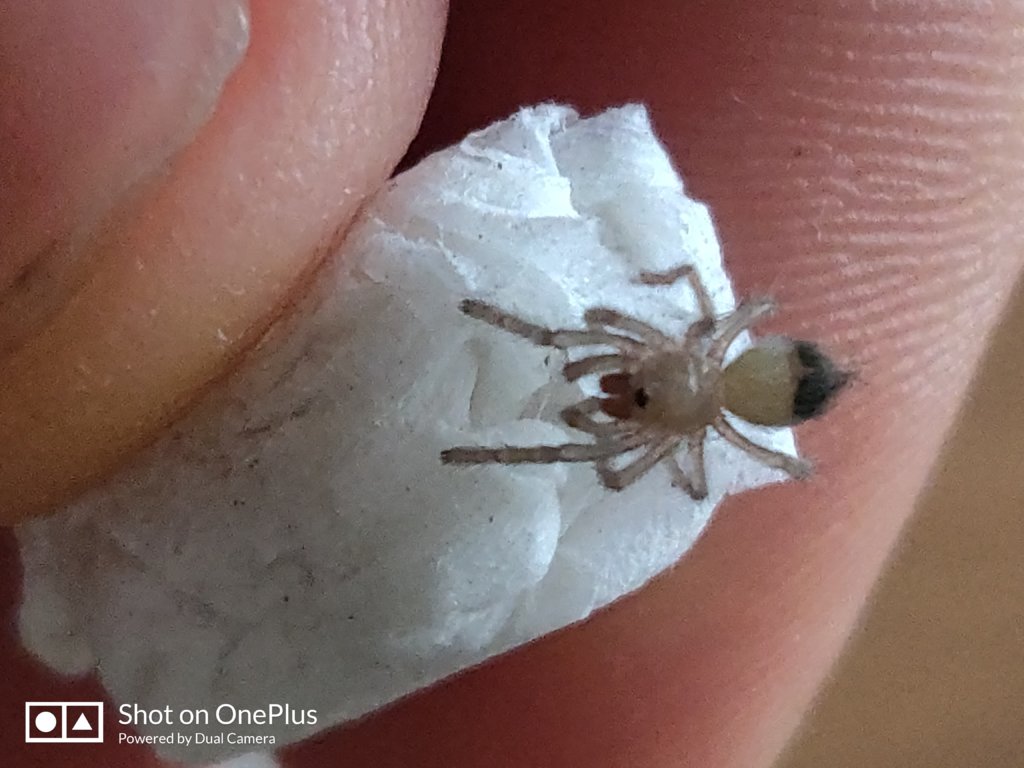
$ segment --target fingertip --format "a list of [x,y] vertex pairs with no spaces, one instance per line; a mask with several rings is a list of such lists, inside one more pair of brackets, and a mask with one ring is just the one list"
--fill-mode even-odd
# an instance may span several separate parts
[[590,620],[396,706],[392,710],[296,750],[295,766],[318,765],[337,751],[356,765],[401,765],[415,753],[422,764],[768,765],[783,746],[840,650],[927,478],[985,345],[1022,266],[1021,166],[1024,156],[1018,9],[928,8],[920,4],[873,6],[774,4],[768,8],[705,2],[591,3],[584,14],[570,2],[514,4],[482,1],[454,8],[443,67],[417,151],[431,150],[526,104],[557,98],[588,112],[628,101],[645,101],[693,194],[710,205],[740,294],[768,291],[781,301],[771,329],[820,342],[839,359],[856,360],[859,383],[843,390],[832,410],[798,430],[800,447],[817,464],[815,477],[730,499],[681,566]]

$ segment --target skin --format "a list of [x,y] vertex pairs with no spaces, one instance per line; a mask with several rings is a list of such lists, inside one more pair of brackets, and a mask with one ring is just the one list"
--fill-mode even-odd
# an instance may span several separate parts
[[[597,616],[285,753],[287,766],[766,766],[781,751],[845,642],[927,476],[1022,263],[1024,97],[1019,91],[1024,52],[1012,33],[1024,23],[1024,10],[1007,4],[988,10],[964,4],[745,3],[595,0],[583,14],[571,0],[521,3],[461,0],[452,7],[440,75],[409,161],[523,105],[547,99],[568,100],[586,112],[623,101],[645,101],[695,197],[710,203],[738,291],[777,298],[781,311],[764,329],[817,340],[860,373],[834,412],[798,430],[802,448],[819,466],[815,479],[730,499],[684,563]],[[301,285],[333,233],[344,228],[360,196],[381,184],[415,130],[438,46],[442,7],[426,1],[389,4],[387,28],[404,30],[382,59],[361,58],[348,69],[350,88],[320,75],[323,50],[355,56],[341,15],[317,16],[322,4],[300,0],[284,25],[268,0],[253,3],[252,46],[217,102],[216,110],[108,228],[111,237],[92,260],[91,279],[35,336],[2,362],[0,406],[4,504],[8,520],[34,510],[114,466],[229,367]],[[18,721],[24,698],[92,696],[90,684],[57,682],[24,656],[8,632],[0,646],[14,697],[3,704]],[[83,750],[76,765],[152,765],[147,754],[107,745],[107,752]],[[70,372],[87,351],[99,386],[75,387]],[[9,616],[18,598],[10,539],[3,541]],[[30,765],[41,753],[4,740],[12,765]],[[243,296],[233,301],[209,288],[229,278]],[[347,137],[325,154],[323,136]],[[241,173],[259,182],[224,186]],[[161,321],[145,320],[158,298]],[[54,429],[70,417],[75,430]]]

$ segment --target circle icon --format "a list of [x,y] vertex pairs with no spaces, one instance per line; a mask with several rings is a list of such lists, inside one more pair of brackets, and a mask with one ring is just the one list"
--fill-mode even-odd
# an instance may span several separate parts
[[37,729],[44,733],[49,733],[53,731],[57,725],[57,719],[53,713],[48,711],[42,711],[37,713],[34,719],[34,724]]

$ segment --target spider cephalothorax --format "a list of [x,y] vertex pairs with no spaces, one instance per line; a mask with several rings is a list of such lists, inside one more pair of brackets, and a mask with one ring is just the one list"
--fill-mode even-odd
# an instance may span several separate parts
[[697,500],[708,495],[702,451],[708,427],[765,464],[801,478],[809,473],[810,465],[801,459],[757,445],[737,431],[724,416],[727,411],[753,424],[784,427],[819,415],[849,379],[813,343],[780,337],[765,338],[724,366],[724,355],[738,335],[772,312],[775,304],[765,299],[743,302],[730,314],[716,321],[709,296],[691,264],[665,272],[640,274],[640,282],[656,286],[687,279],[696,295],[701,316],[680,338],[673,338],[645,322],[608,308],[593,308],[584,313],[585,329],[547,329],[480,301],[464,300],[459,307],[464,313],[537,344],[565,350],[588,347],[612,350],[568,362],[562,371],[570,382],[589,375],[600,375],[600,395],[589,397],[561,411],[566,425],[593,436],[595,442],[523,447],[456,447],[442,452],[442,461],[456,464],[594,462],[603,485],[616,490],[626,487],[662,461],[667,461],[675,483]]

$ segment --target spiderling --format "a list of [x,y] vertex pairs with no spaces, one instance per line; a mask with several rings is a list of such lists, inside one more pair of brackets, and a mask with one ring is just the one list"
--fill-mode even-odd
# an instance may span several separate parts
[[809,462],[756,444],[736,430],[725,417],[726,411],[754,425],[789,426],[822,414],[850,378],[813,343],[776,336],[762,339],[725,366],[724,356],[737,336],[774,312],[772,299],[749,299],[723,318],[716,318],[709,296],[694,267],[688,263],[665,272],[641,272],[637,281],[649,285],[671,285],[685,278],[696,296],[700,317],[677,339],[630,315],[602,307],[586,310],[583,329],[549,329],[479,300],[467,299],[460,303],[462,313],[538,345],[568,351],[587,348],[608,349],[566,363],[562,373],[569,382],[598,375],[600,395],[588,397],[562,410],[561,418],[569,427],[591,435],[593,442],[530,446],[457,446],[441,452],[442,461],[449,464],[594,462],[601,483],[611,490],[625,489],[661,462],[667,463],[675,485],[697,500],[708,496],[703,447],[709,428],[768,467],[782,470],[798,479],[811,474]]

